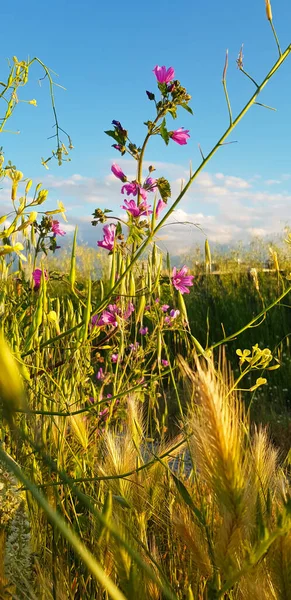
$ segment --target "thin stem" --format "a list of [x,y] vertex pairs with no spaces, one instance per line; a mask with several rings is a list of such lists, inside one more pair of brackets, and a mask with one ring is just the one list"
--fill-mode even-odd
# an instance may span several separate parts
[[223,72],[223,76],[222,80],[224,91],[228,109],[230,122],[230,127],[231,127],[233,122],[231,105],[230,102],[228,92],[227,90],[226,77],[228,66],[228,51],[227,49],[226,54],[225,63]]
[[289,286],[276,300],[267,307],[266,307],[255,317],[247,324],[239,330],[217,342],[207,349],[212,350],[217,347],[226,342],[234,340],[238,336],[246,330],[254,325],[258,319],[262,317],[270,310],[280,302],[280,300],[284,298],[291,290],[291,286]]
[[279,58],[280,57],[282,56],[282,52],[280,46],[278,37],[276,31],[274,27],[273,22],[274,21],[270,20],[270,23],[274,37],[275,39],[279,54]]
[[259,88],[259,86],[255,80],[241,67],[240,66],[240,71],[252,81],[257,88]]

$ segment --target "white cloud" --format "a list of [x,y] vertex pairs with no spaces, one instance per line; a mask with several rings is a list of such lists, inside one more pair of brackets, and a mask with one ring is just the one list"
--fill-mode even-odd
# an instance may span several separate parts
[[[257,174],[245,180],[236,175],[217,173],[212,174],[206,171],[201,172],[191,187],[184,195],[180,204],[167,223],[158,233],[158,244],[174,253],[182,252],[194,244],[204,240],[203,232],[212,241],[226,243],[239,239],[246,240],[255,235],[260,236],[278,234],[290,220],[291,188],[286,174],[281,177],[283,187],[279,187],[279,179],[263,181]],[[91,227],[92,215],[95,208],[111,209],[116,216],[124,216],[121,206],[124,196],[120,194],[121,183],[111,172],[102,178],[87,177],[76,173],[68,178],[62,178],[49,174],[42,184],[49,189],[49,199],[47,205],[47,210],[54,208],[58,199],[63,201],[67,209],[68,223],[63,226],[67,233],[67,242],[71,237],[75,224],[79,224],[79,243],[84,242],[94,246],[102,234],[101,226]],[[165,176],[171,183],[173,202],[181,190],[181,181],[188,182],[189,170],[182,166],[165,163],[156,163],[154,177]],[[0,214],[7,214],[8,206],[11,210],[10,190],[6,185],[0,192]],[[119,164],[128,176],[134,178],[136,163],[130,159],[120,159]],[[266,190],[265,185],[275,185],[276,181],[276,193]],[[147,168],[150,163],[145,163],[144,176],[148,175]],[[149,193],[148,202],[152,202],[154,195]]]
[[246,180],[239,177],[233,176],[225,175],[221,173],[218,173],[214,176],[223,183],[225,186],[230,188],[233,189],[247,189],[251,187],[250,183]]
[[282,182],[279,180],[273,179],[269,179],[265,181],[266,185],[270,186],[271,185],[278,185]]

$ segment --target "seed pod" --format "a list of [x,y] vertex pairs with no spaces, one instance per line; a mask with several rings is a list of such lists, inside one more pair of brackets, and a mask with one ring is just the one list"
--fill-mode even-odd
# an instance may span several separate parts
[[89,278],[88,283],[88,290],[87,301],[85,309],[84,320],[84,325],[81,330],[80,340],[84,342],[87,338],[88,334],[88,328],[90,321],[90,317],[92,308],[91,301],[91,278]]
[[25,195],[27,195],[30,189],[32,184],[32,180],[28,180],[28,181],[25,188]]
[[171,270],[170,256],[169,252],[167,252],[166,259],[166,263],[169,276],[170,276]]
[[161,332],[158,328],[157,337],[157,358],[159,365],[161,362],[162,344],[162,339]]
[[157,261],[157,252],[156,245],[154,242],[153,246],[151,260],[153,269],[155,269]]
[[100,300],[102,301],[104,298],[104,286],[103,281],[101,278],[99,282],[100,284]]
[[135,289],[135,282],[134,277],[132,272],[130,272],[129,279],[129,296],[134,297],[135,297],[136,290]]
[[74,290],[76,277],[76,246],[77,238],[78,226],[76,226],[74,236],[72,249],[71,260],[70,271],[69,280],[71,285],[71,289]]
[[267,19],[271,22],[272,20],[272,12],[270,0],[265,0],[266,10]]
[[2,334],[0,334],[0,398],[5,410],[5,414],[10,422],[13,418],[13,414],[16,409],[25,408],[25,400],[23,384],[16,361],[11,351]]
[[206,273],[209,273],[211,270],[211,253],[209,243],[207,238],[205,241],[205,261]]
[[111,256],[111,263],[110,282],[110,288],[111,290],[114,286],[116,279],[116,254],[115,245]]
[[30,240],[31,244],[34,248],[36,247],[36,243],[35,228],[33,225],[31,228],[30,236]]
[[179,290],[178,293],[178,307],[183,320],[188,324],[188,318],[187,311],[185,303],[183,296]]
[[138,309],[136,316],[136,321],[137,323],[140,321],[142,322],[145,307],[146,303],[146,299],[145,295],[142,295],[140,298]]

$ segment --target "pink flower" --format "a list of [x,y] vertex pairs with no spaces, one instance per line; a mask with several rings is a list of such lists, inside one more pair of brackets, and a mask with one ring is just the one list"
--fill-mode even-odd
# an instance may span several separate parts
[[129,318],[134,311],[135,309],[133,303],[129,302],[126,310],[123,314],[123,317],[126,321]]
[[101,366],[98,371],[96,376],[97,380],[101,380],[100,381],[104,380],[105,376],[103,372],[103,368]]
[[152,192],[157,188],[157,179],[149,177],[145,180],[144,185],[144,187],[147,191]]
[[174,285],[175,289],[181,292],[181,294],[187,293],[191,290],[187,289],[191,286],[193,286],[193,282],[194,276],[190,275],[187,275],[188,271],[188,268],[184,265],[181,269],[180,271],[177,271],[176,267],[173,268],[172,277],[172,284]]
[[164,367],[165,367],[169,366],[169,362],[167,360],[163,359],[162,358],[161,362]]
[[116,315],[120,314],[120,309],[115,305],[110,304],[107,309],[102,312],[101,316],[97,315],[94,315],[91,320],[91,322],[93,326],[97,326],[112,325],[113,327],[117,327],[118,323],[117,322]]
[[111,356],[111,360],[113,364],[114,363],[116,364],[118,362],[119,356],[117,352],[116,354],[112,354]]
[[115,224],[111,224],[103,227],[104,237],[103,241],[98,241],[97,244],[100,247],[102,247],[110,251],[113,249],[114,245],[116,226]]
[[[41,285],[42,271],[41,269],[35,269],[32,274],[33,279],[34,283],[34,290],[37,291]],[[48,280],[48,274],[46,270],[44,270],[44,274],[45,280]]]
[[169,310],[169,305],[164,304],[164,305],[161,306],[161,310],[164,312],[167,312],[168,308]]
[[107,407],[105,408],[101,411],[98,413],[99,418],[104,419],[102,420],[107,420],[107,419],[109,415],[109,408]]
[[137,351],[139,347],[140,343],[139,345],[139,342],[134,342],[136,343],[131,343],[129,346],[130,350],[133,351]]
[[121,193],[126,193],[127,195],[131,195],[131,194],[135,196],[139,193],[143,200],[147,200],[147,191],[143,188],[135,181],[133,181],[133,182],[125,184],[121,189]]
[[127,178],[120,167],[120,166],[115,163],[112,164],[111,170],[114,175],[123,182],[127,182]]
[[55,235],[59,235],[63,236],[67,233],[65,231],[60,228],[60,224],[58,220],[54,220],[53,219],[51,228],[53,232]]
[[146,203],[146,201],[143,202],[138,206],[135,200],[124,200],[124,205],[120,206],[129,212],[132,216],[136,218],[144,215],[148,215],[152,213],[152,210],[150,210],[150,206]]
[[189,131],[190,130],[184,130],[184,128],[182,127],[178,129],[169,133],[171,139],[180,145],[184,145],[187,144],[187,139],[190,138]]
[[121,309],[115,304],[109,304],[106,310],[102,312],[101,316],[97,315],[94,315],[91,320],[92,326],[101,326],[110,325],[114,327],[118,326],[117,316],[126,320],[127,320],[134,310],[134,305],[130,302],[127,308],[123,314],[121,314]]
[[161,199],[159,199],[158,204],[157,202],[155,214],[156,218],[158,218],[160,214],[160,212],[164,209],[167,204]]
[[176,319],[180,314],[180,311],[178,310],[172,309],[170,312],[170,316],[172,319]]
[[148,331],[148,327],[141,327],[139,331],[140,335],[147,335]]
[[175,76],[175,72],[173,67],[169,67],[168,70],[165,66],[159,67],[161,66],[156,65],[153,71],[155,74],[156,78],[159,83],[167,83],[171,82],[174,78]]

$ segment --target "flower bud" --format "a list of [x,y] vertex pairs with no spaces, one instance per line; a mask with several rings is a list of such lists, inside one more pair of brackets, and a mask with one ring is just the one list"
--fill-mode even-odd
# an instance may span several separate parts
[[147,91],[146,92],[148,99],[152,101],[153,100],[155,100],[155,94],[151,92]]
[[32,211],[29,216],[29,223],[34,223],[32,222],[36,221],[37,217],[37,213],[38,215],[37,211]]
[[267,19],[270,21],[272,21],[272,12],[270,0],[265,0],[266,10]]
[[25,195],[27,195],[30,189],[32,184],[32,180],[28,180],[27,184],[26,185],[25,191]]

